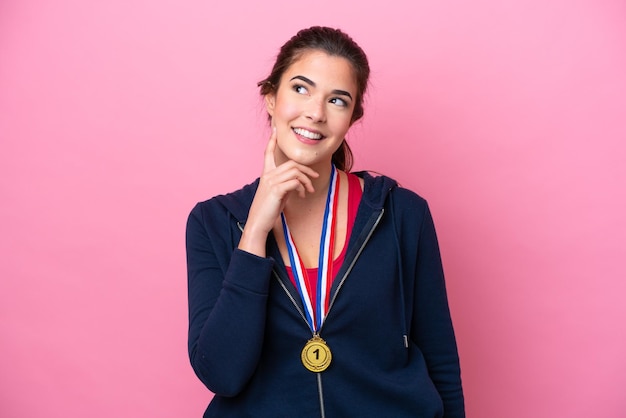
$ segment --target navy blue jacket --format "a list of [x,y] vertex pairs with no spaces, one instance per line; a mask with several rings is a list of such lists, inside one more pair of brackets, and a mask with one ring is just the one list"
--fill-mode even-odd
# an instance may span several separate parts
[[267,240],[267,259],[236,249],[259,181],[230,194],[218,196],[196,205],[189,216],[187,227],[187,247],[189,310],[189,353],[192,366],[198,377],[215,395],[204,417],[388,417],[457,418],[465,416],[458,355],[447,299],[441,261],[434,226],[426,201],[385,176],[373,177],[366,173],[357,173],[365,182],[363,195],[348,246],[345,260],[332,285],[330,308],[320,334],[332,351],[332,364],[322,373],[309,372],[301,363],[300,352],[312,334],[302,315],[302,302],[288,277],[272,233]]

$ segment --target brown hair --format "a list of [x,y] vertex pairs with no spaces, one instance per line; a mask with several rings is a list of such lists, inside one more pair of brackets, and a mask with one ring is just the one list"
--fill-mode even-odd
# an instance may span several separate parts
[[[357,87],[357,93],[351,123],[360,119],[364,115],[363,100],[368,82],[370,70],[366,54],[353,39],[339,29],[315,26],[300,31],[282,46],[269,76],[259,82],[260,92],[263,96],[276,92],[283,74],[302,54],[310,50],[321,50],[329,55],[345,58],[351,63],[355,76]],[[352,167],[353,156],[345,138],[340,147],[333,155],[332,160],[339,170],[349,171]]]

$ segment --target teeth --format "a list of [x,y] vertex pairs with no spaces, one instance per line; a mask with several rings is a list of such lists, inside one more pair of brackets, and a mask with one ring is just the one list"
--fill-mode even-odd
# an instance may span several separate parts
[[314,133],[301,128],[294,128],[294,132],[300,135],[310,139],[318,140],[322,138],[322,135],[318,133]]

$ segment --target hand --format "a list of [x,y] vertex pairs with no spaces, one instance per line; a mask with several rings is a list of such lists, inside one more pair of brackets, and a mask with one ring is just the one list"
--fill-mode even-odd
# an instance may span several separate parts
[[313,194],[314,190],[311,178],[316,178],[320,175],[309,167],[290,160],[276,167],[274,155],[277,142],[276,128],[274,127],[264,153],[264,165],[258,188],[252,203],[240,243],[238,248],[265,257],[265,244],[267,236],[274,226],[284,207],[285,203],[291,193],[298,193],[301,198],[308,192]]

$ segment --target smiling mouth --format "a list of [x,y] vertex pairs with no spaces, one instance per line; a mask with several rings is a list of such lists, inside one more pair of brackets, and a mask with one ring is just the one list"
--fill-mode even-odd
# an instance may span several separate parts
[[320,140],[324,138],[322,134],[314,132],[312,132],[302,128],[293,128],[293,131],[297,134],[306,138],[314,140]]

